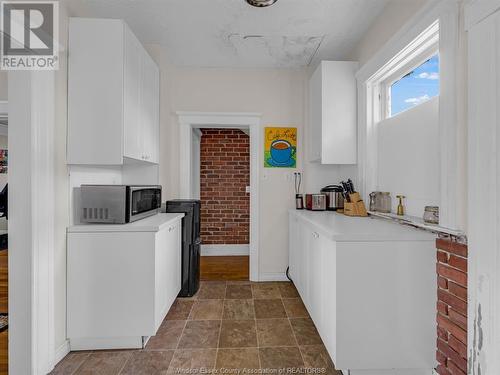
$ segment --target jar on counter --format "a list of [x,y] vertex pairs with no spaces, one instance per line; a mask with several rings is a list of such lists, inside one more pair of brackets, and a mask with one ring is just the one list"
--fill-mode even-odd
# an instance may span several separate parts
[[392,205],[392,199],[390,193],[391,192],[380,192],[379,198],[379,202],[377,211],[383,213],[391,213]]
[[437,206],[426,206],[424,210],[424,212],[423,219],[425,223],[431,224],[435,224],[435,225],[439,224],[439,207]]

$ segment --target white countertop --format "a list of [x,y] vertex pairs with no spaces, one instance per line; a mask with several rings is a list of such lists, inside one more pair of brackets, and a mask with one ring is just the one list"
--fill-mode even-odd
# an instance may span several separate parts
[[123,224],[81,224],[68,227],[68,233],[78,233],[101,232],[156,232],[160,230],[164,227],[171,224],[185,216],[183,213],[160,213],[131,223]]
[[330,211],[318,211],[298,210],[290,209],[289,213],[305,220],[314,226],[321,232],[332,240],[340,242],[363,241],[434,241],[436,237],[434,234],[378,218],[372,217],[352,217],[342,214]]

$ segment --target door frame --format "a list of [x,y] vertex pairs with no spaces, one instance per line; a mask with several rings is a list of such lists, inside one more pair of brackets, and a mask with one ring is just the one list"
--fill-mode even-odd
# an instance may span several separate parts
[[179,120],[180,162],[180,198],[192,198],[192,160],[193,129],[208,128],[249,129],[250,137],[250,217],[249,272],[250,280],[255,281],[260,281],[259,260],[259,184],[260,142],[261,114],[257,113],[236,113],[214,112],[176,112]]
[[54,171],[55,75],[55,71],[10,71],[8,75],[8,86],[9,134],[8,138],[9,160],[9,195],[9,325],[9,374],[45,374],[51,371],[55,362],[54,333],[54,221],[55,216]]

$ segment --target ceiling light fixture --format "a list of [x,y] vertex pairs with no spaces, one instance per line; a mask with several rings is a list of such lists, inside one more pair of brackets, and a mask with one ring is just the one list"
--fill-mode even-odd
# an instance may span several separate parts
[[255,7],[265,7],[270,6],[277,2],[277,0],[246,0],[247,3]]

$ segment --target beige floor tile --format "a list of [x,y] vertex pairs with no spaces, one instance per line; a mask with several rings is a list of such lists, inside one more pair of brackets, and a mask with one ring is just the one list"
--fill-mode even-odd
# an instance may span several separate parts
[[343,375],[340,371],[335,370],[334,365],[326,349],[323,345],[311,345],[299,347],[304,361],[305,367],[308,368],[320,370],[320,373],[330,375]]
[[227,285],[225,297],[227,299],[251,299],[252,297],[252,290],[251,285],[250,285],[228,284],[230,285]]
[[287,283],[280,283],[279,286],[280,293],[282,298],[295,298],[299,297],[299,295],[294,285],[290,282],[285,282]]
[[186,321],[184,320],[164,320],[158,331],[155,336],[152,336],[149,340],[146,346],[146,350],[158,350],[175,349],[177,346],[183,331]]
[[187,321],[184,331],[179,342],[178,348],[216,348],[220,330],[221,320],[205,320],[201,321]]
[[217,349],[179,349],[181,350],[176,350],[172,359],[168,372],[171,374],[179,374],[186,373],[185,370],[190,370],[197,369],[196,373],[201,374],[201,370],[214,369],[215,364]]
[[133,352],[130,351],[102,351],[91,353],[75,373],[79,375],[118,375],[120,371]]
[[253,347],[257,347],[257,341],[255,324],[255,320],[223,320],[219,340],[219,348],[232,348]]
[[300,318],[304,317],[305,318],[309,317],[307,310],[304,305],[300,298],[292,298],[288,299],[283,299],[283,303],[287,314],[289,318]]
[[197,294],[197,299],[225,299],[226,283],[224,282],[202,282],[199,290]]
[[218,351],[216,363],[216,369],[239,369],[254,370],[260,368],[259,353],[257,348],[243,348],[239,349],[219,349]]
[[265,320],[257,320],[257,329],[258,341],[259,347],[282,346],[292,346],[297,345],[288,319],[267,319]]
[[223,304],[223,299],[209,299],[207,300],[197,300],[194,305],[189,316],[189,320],[218,320],[222,318]]
[[290,320],[291,324],[298,343],[300,345],[309,345],[322,344],[322,341],[314,325],[313,321],[309,318],[295,318]]
[[285,369],[284,374],[291,373],[297,373],[292,371],[298,369],[305,367],[298,347],[271,347],[269,348],[259,348],[259,353],[261,364],[261,369]]
[[60,362],[59,362],[55,368],[50,374],[53,375],[72,375],[82,364],[89,356],[91,354],[88,352],[71,352]]
[[255,319],[254,300],[250,299],[235,299],[233,300],[224,300],[223,320],[224,319],[242,320],[249,319]]
[[283,318],[287,317],[283,304],[281,299],[255,299],[254,302],[255,310],[255,314],[257,319]]
[[120,373],[120,375],[166,375],[174,352],[172,349],[167,351],[137,351],[133,352]]
[[194,304],[194,300],[190,300],[176,299],[169,311],[166,318],[168,320],[184,320],[188,319],[191,309]]
[[256,299],[270,299],[281,298],[280,290],[278,285],[274,283],[254,283],[256,284],[252,284],[252,288],[253,296]]

